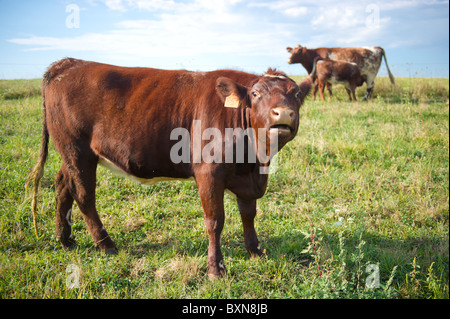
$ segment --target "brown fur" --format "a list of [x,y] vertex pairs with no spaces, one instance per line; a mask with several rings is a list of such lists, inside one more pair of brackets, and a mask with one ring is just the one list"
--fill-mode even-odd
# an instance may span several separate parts
[[[170,158],[170,149],[178,141],[170,140],[170,132],[177,127],[187,128],[191,135],[191,151],[193,143],[193,120],[201,120],[202,129],[213,127],[219,129],[223,136],[225,128],[268,128],[277,124],[278,118],[289,119],[291,130],[281,135],[278,143],[280,149],[296,135],[298,128],[298,112],[303,101],[310,88],[311,80],[307,79],[299,85],[277,70],[269,69],[266,77],[232,70],[221,70],[205,73],[184,71],[170,71],[147,68],[127,68],[67,58],[54,63],[45,74],[43,81],[44,112],[43,139],[39,161],[29,179],[34,182],[36,195],[39,181],[47,153],[49,134],[62,158],[62,166],[55,179],[56,207],[56,235],[65,248],[75,244],[71,229],[70,216],[73,200],[77,203],[95,243],[106,253],[114,253],[118,250],[100,220],[95,204],[96,169],[99,159],[107,159],[124,173],[140,179],[149,179],[158,177],[181,178],[194,177],[197,183],[209,238],[208,263],[210,276],[221,276],[225,271],[220,245],[220,235],[225,219],[223,198],[226,188],[236,195],[243,224],[246,249],[253,255],[261,255],[253,221],[256,214],[256,200],[265,194],[268,176],[259,172],[262,162],[250,163],[193,163],[192,153],[190,163],[173,163]],[[238,96],[239,108],[224,108],[224,100],[231,94]],[[255,144],[254,140],[247,138],[246,143]]]

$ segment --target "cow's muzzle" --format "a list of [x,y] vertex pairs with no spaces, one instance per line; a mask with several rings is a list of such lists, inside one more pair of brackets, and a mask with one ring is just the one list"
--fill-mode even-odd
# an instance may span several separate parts
[[272,133],[272,130],[277,130],[277,134],[283,136],[291,135],[294,131],[295,115],[294,111],[287,107],[282,106],[274,108],[270,111],[271,124],[269,129]]

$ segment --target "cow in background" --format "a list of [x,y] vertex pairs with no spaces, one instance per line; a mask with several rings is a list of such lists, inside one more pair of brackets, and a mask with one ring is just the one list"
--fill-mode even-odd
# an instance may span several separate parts
[[324,88],[328,83],[335,84],[344,84],[347,93],[351,102],[353,94],[353,101],[357,101],[355,93],[356,87],[361,86],[364,82],[364,80],[357,65],[351,62],[332,60],[324,60],[319,57],[315,57],[313,69],[310,75],[313,81],[317,81],[318,84],[314,86],[313,96],[315,100],[318,85],[320,94],[322,100],[324,100]]
[[329,48],[323,47],[315,49],[308,49],[298,44],[295,48],[287,47],[287,50],[291,55],[288,61],[289,64],[300,63],[304,66],[308,73],[311,74],[314,64],[315,57],[320,57],[324,59],[341,60],[355,63],[359,68],[362,76],[367,85],[364,100],[371,99],[374,87],[374,81],[382,62],[382,57],[384,57],[390,80],[392,84],[395,84],[394,77],[391,72],[388,65],[384,49],[380,47],[364,47],[360,48],[348,47],[343,47]]

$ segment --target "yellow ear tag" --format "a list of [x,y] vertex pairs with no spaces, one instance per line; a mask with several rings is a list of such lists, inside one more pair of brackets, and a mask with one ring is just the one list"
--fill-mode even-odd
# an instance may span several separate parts
[[234,93],[226,97],[224,106],[226,107],[233,108],[238,108],[239,104],[239,99]]

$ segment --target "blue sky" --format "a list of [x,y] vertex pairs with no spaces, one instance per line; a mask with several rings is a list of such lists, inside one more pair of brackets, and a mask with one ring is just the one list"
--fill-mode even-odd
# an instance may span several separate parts
[[[0,0],[0,78],[36,78],[41,76],[52,62],[67,56],[125,66],[144,66],[168,69],[185,69],[206,71],[223,68],[233,68],[251,72],[262,73],[269,67],[276,67],[290,74],[307,74],[301,65],[288,65],[286,47],[300,44],[309,48],[345,46],[381,46],[385,49],[390,67],[395,76],[449,77],[449,0],[415,0],[365,1],[345,0],[341,1],[321,0],[184,0],[88,0],[70,1],[60,0],[46,1]],[[378,75],[386,76],[384,61]]]

